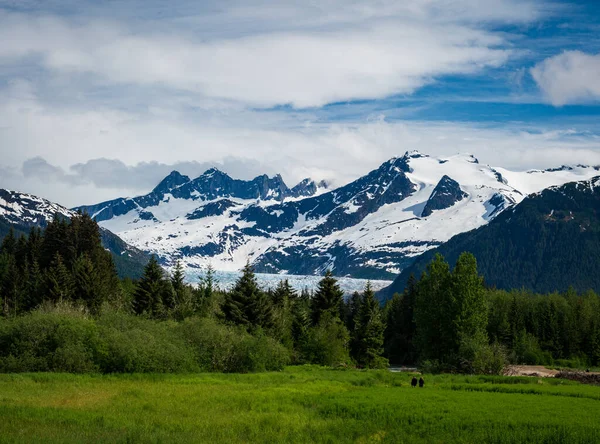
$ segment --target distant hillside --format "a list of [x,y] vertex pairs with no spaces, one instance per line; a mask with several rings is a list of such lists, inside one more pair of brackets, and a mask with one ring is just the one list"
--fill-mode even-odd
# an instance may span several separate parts
[[477,257],[479,270],[486,280],[487,285],[503,289],[524,288],[539,292],[565,291],[570,287],[580,291],[593,290],[600,291],[600,176],[592,179],[549,188],[539,193],[532,194],[515,207],[505,211],[487,225],[466,233],[457,235],[436,249],[428,251],[401,273],[391,286],[379,292],[382,298],[387,299],[395,292],[402,291],[411,273],[419,276],[436,253],[441,253],[452,265],[463,251],[470,251]]
[[[27,235],[32,227],[45,228],[49,221],[57,214],[69,218],[74,212],[40,197],[22,193],[0,189],[0,240],[13,228],[16,236]],[[118,236],[101,226],[100,230],[103,246],[111,252],[119,277],[139,278],[143,273],[143,269],[149,258],[147,253],[129,245]]]

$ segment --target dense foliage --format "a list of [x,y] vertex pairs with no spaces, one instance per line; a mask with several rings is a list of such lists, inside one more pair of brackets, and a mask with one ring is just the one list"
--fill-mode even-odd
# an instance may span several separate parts
[[499,373],[506,363],[576,366],[600,366],[600,299],[596,293],[589,291],[581,294],[571,290],[561,294],[557,293],[542,295],[523,290],[508,291],[484,288],[483,277],[478,275],[475,259],[470,253],[462,253],[453,271],[441,255],[436,256],[418,281],[412,276],[402,295],[397,293],[386,304],[385,353],[392,363],[409,364],[420,363],[432,366],[431,369],[461,371],[480,373]]
[[431,261],[419,280],[411,278],[402,295],[396,294],[382,309],[370,286],[346,299],[331,271],[326,273],[313,294],[305,290],[299,294],[283,279],[275,289],[261,289],[249,263],[231,291],[220,290],[210,267],[199,286],[186,285],[183,267],[178,263],[170,275],[151,257],[139,281],[119,280],[110,254],[102,246],[98,225],[85,214],[68,220],[55,219],[44,233],[33,228],[27,237],[7,234],[0,247],[0,371],[144,372],[235,371],[255,371],[282,368],[286,363],[383,368],[393,364],[418,364],[433,371],[453,371],[473,373],[501,373],[506,363],[600,365],[600,299],[592,292],[582,295],[572,292],[542,296],[520,291],[508,292],[486,289],[473,254],[463,253],[452,269],[440,254]]

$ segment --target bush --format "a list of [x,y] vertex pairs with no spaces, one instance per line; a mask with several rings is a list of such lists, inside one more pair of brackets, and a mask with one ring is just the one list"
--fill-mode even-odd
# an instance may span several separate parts
[[96,352],[100,346],[101,340],[94,321],[86,318],[80,313],[51,313],[35,312],[26,316],[3,321],[0,330],[0,372],[48,371],[81,373],[98,371],[98,367],[95,361]]
[[185,321],[180,326],[182,333],[195,352],[196,359],[202,370],[216,372],[251,372],[271,370],[282,370],[290,361],[289,351],[279,343],[259,332],[254,336],[250,335],[244,328],[218,324],[214,319],[204,318],[193,318]]
[[180,334],[177,323],[166,321],[156,321],[134,316],[116,313],[109,313],[101,316],[97,321],[100,334],[102,338],[102,349],[98,352],[99,369],[105,373],[132,373],[137,372],[174,373],[199,371],[199,367],[195,359],[194,351]]
[[461,370],[466,373],[477,374],[502,375],[507,363],[506,351],[500,344],[496,343],[489,345],[486,338],[470,338],[462,341],[459,352],[460,356]]
[[329,366],[345,366],[350,363],[350,359],[348,349],[349,336],[348,331],[344,325],[337,319],[331,318],[324,318],[317,326],[309,329],[305,343],[303,345],[302,353],[306,361],[311,363]]
[[522,331],[517,338],[510,356],[510,361],[515,364],[536,365],[553,365],[553,359],[551,353],[542,351],[537,339],[534,335]]
[[0,318],[0,372],[33,372],[44,371],[86,373],[92,372],[113,373],[174,373],[203,371],[222,372],[253,372],[283,369],[290,361],[290,352],[281,344],[259,331],[253,336],[242,328],[218,324],[215,320],[192,318],[180,323],[169,321],[158,321],[116,312],[104,312],[96,319],[89,318],[85,312],[73,306],[63,306],[49,306],[21,317],[10,319]]

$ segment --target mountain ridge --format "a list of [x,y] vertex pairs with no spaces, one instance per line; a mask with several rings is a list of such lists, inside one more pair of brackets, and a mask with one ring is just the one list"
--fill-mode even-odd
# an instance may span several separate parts
[[463,251],[471,252],[476,256],[480,273],[485,277],[487,285],[503,289],[522,288],[536,292],[547,293],[554,291],[566,291],[571,288],[581,292],[589,290],[600,291],[600,174],[590,179],[551,187],[530,195],[517,205],[501,214],[488,224],[470,232],[458,234],[441,246],[425,253],[399,275],[391,286],[380,292],[381,299],[388,299],[395,292],[402,292],[411,274],[418,277],[435,254],[441,253],[452,265]]
[[434,158],[416,150],[390,159],[365,175],[339,188],[326,191],[308,179],[301,188],[310,188],[307,196],[299,192],[293,197],[280,175],[270,178],[264,175],[248,181],[239,181],[216,169],[209,170],[197,178],[191,179],[176,172],[170,174],[149,194],[132,198],[123,198],[78,208],[96,217],[100,224],[139,248],[157,254],[167,266],[181,259],[188,267],[201,267],[209,264],[222,271],[237,271],[249,260],[261,272],[291,274],[319,274],[330,268],[338,275],[373,279],[394,277],[413,262],[418,255],[445,242],[455,235],[484,225],[531,193],[552,186],[597,174],[597,168],[583,165],[519,172],[481,164],[472,154]]

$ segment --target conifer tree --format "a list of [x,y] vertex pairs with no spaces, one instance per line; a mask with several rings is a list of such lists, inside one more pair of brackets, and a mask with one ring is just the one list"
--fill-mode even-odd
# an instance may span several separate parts
[[226,320],[237,325],[242,325],[250,329],[253,329],[258,327],[269,328],[273,326],[273,316],[271,303],[264,292],[259,287],[251,265],[247,263],[243,270],[243,274],[237,281],[235,285],[231,291],[227,293],[222,309]]
[[76,260],[73,266],[73,276],[74,292],[75,298],[84,301],[89,310],[93,313],[98,313],[103,300],[101,286],[102,282],[99,280],[98,275],[92,262],[88,255],[84,253]]
[[285,279],[278,282],[277,286],[272,295],[272,302],[275,307],[283,308],[288,301],[295,300],[297,297],[297,293],[294,289],[289,283],[289,279]]
[[24,300],[24,310],[29,311],[34,309],[43,302],[44,294],[44,276],[39,266],[37,259],[34,259],[29,269]]
[[183,293],[185,285],[184,280],[185,280],[185,276],[183,268],[181,261],[177,260],[173,273],[171,277],[171,282],[176,298],[176,303],[179,303],[183,297]]
[[454,315],[453,323],[456,329],[457,339],[457,345],[463,338],[470,338],[479,337],[483,339],[487,342],[487,335],[486,330],[488,319],[487,305],[485,298],[485,290],[482,277],[477,273],[477,263],[475,257],[470,253],[463,253],[460,256],[452,273],[452,283],[450,291],[454,307],[453,311]]
[[[2,274],[0,277],[0,295],[2,298],[2,313],[6,316],[16,316],[19,310],[20,300],[20,281],[21,277],[15,259],[14,254],[3,253],[1,259],[0,270],[2,270]],[[4,251],[11,251],[11,246],[9,247]],[[14,248],[12,250],[14,253]]]
[[385,320],[384,344],[385,354],[391,362],[398,364],[415,363],[416,359],[416,352],[414,343],[414,339],[416,328],[414,318],[414,309],[417,296],[417,280],[411,274],[402,295],[395,293],[391,300],[386,304],[385,316]]
[[52,302],[67,301],[72,300],[73,292],[74,290],[72,276],[64,263],[61,255],[57,251],[50,266],[46,272],[46,292],[47,296]]
[[14,229],[11,227],[8,234],[3,238],[2,243],[0,247],[0,252],[10,255],[14,255],[17,241],[15,236]]
[[339,319],[339,308],[343,298],[343,292],[338,285],[337,280],[333,277],[332,273],[329,269],[318,284],[318,288],[313,297],[311,303],[311,316],[313,325],[318,325],[322,317],[328,315],[329,317]]
[[172,287],[169,281],[165,278],[163,269],[160,266],[155,256],[152,256],[145,268],[144,274],[138,283],[134,292],[133,299],[133,308],[135,313],[140,314],[145,314],[151,317],[165,317],[165,309],[164,300],[172,298]]
[[453,319],[454,319],[450,293],[451,276],[449,265],[440,254],[436,254],[435,258],[429,263],[425,272],[419,282],[415,310],[416,338],[420,360],[442,360],[456,349]]
[[387,366],[387,360],[383,358],[384,326],[381,316],[381,312],[379,304],[372,289],[370,282],[368,282],[365,289],[358,312],[354,333],[357,346],[354,358],[360,365],[370,368],[381,368]]

